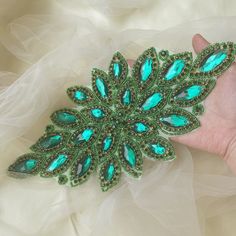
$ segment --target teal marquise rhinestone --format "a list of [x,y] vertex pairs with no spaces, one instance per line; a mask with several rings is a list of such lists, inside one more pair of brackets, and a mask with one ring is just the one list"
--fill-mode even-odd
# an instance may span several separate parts
[[168,70],[164,78],[164,80],[171,80],[178,76],[183,70],[185,65],[185,64],[184,60],[180,59],[176,60],[175,60]]
[[146,111],[150,110],[158,105],[161,101],[163,97],[161,93],[155,92],[157,93],[154,93],[146,99],[146,100],[143,104],[141,108],[142,108],[142,110]]
[[183,91],[178,94],[174,97],[175,99],[186,100],[190,100],[195,98],[199,96],[201,93],[203,89],[204,88],[200,85],[193,85],[189,87],[184,89]]
[[98,77],[96,79],[96,86],[98,91],[102,98],[107,98],[108,96],[108,90],[104,80],[102,78]]
[[77,121],[77,117],[74,115],[68,112],[58,112],[56,115],[56,120],[57,120],[62,123],[67,124],[72,124],[76,122]]
[[165,147],[157,143],[158,144],[150,144],[150,148],[152,152],[158,155],[163,155],[164,154],[166,150]]
[[91,110],[91,115],[95,118],[101,119],[102,118],[105,116],[105,112],[102,110],[98,108],[95,108]]
[[78,162],[77,169],[77,175],[80,177],[84,175],[89,169],[90,168],[92,163],[92,159],[91,155],[87,155],[87,156],[82,159],[82,160]]
[[111,181],[115,173],[115,167],[113,163],[110,163],[107,167],[105,171],[105,178],[107,181]]
[[149,131],[149,127],[145,124],[141,122],[138,122],[134,124],[134,130],[139,133],[143,133]]
[[49,172],[51,172],[59,168],[67,161],[68,157],[68,156],[64,154],[60,154],[56,156],[56,157],[51,163],[48,167],[47,170]]
[[51,135],[46,137],[39,142],[39,146],[44,149],[48,149],[53,148],[60,144],[62,140],[62,139],[61,135],[57,134],[55,135]]
[[110,136],[107,136],[103,141],[103,151],[108,151],[111,147],[113,140],[114,139]]
[[115,78],[118,78],[120,76],[121,72],[121,67],[119,63],[114,63],[113,67],[113,71]]
[[121,101],[123,105],[126,105],[127,106],[131,104],[131,92],[128,88],[127,90],[125,90],[122,97],[122,101]]
[[26,173],[31,171],[37,166],[37,162],[39,161],[32,159],[28,159],[30,160],[27,160],[18,164],[19,165],[15,166],[15,171],[18,172],[24,172]]
[[76,92],[75,90],[74,97],[75,99],[81,101],[83,101],[87,99],[87,96],[85,92],[78,90]]
[[201,67],[200,70],[203,72],[207,72],[211,71],[217,67],[219,65],[226,59],[227,55],[225,52],[219,51],[221,52],[218,52],[213,54],[209,57],[207,59]]
[[75,144],[80,144],[86,142],[88,142],[91,138],[94,133],[93,129],[89,128],[86,128],[88,129],[84,129],[79,135],[77,135],[74,141]]
[[134,150],[129,144],[125,144],[124,147],[123,153],[124,157],[130,166],[131,167],[135,167],[136,163],[136,155]]
[[187,118],[185,116],[172,114],[172,115],[165,117],[160,118],[160,121],[167,125],[174,127],[181,127],[185,126],[189,124],[189,122]]
[[140,70],[141,76],[141,81],[145,82],[146,81],[147,81],[152,72],[152,70],[153,60],[151,58],[147,58],[144,62],[142,66],[141,67],[141,72]]

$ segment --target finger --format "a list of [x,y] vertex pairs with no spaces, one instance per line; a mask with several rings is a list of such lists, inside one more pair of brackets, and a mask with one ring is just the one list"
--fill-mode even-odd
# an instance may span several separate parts
[[193,47],[196,53],[199,53],[200,52],[210,44],[203,36],[199,34],[195,34],[193,37],[192,42]]
[[132,68],[133,65],[135,61],[132,59],[128,59],[127,61],[129,66]]

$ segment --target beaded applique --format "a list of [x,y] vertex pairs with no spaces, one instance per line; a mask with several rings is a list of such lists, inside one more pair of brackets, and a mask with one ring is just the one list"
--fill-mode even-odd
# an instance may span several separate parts
[[68,87],[67,94],[77,106],[73,109],[66,108],[55,111],[51,116],[52,124],[48,125],[43,136],[30,148],[32,152],[21,156],[7,169],[12,177],[24,177],[38,174],[42,177],[56,177],[59,184],[67,184],[71,186],[76,186],[85,182],[94,172],[98,172],[101,188],[104,192],[118,183],[121,176],[122,171],[134,177],[141,177],[144,157],[154,160],[160,160],[169,161],[175,158],[174,148],[168,138],[172,135],[180,135],[190,132],[201,125],[197,117],[204,112],[202,102],[214,88],[217,76],[221,75],[233,62],[235,58],[236,48],[232,42],[212,44],[206,48],[193,60],[192,53],[186,52],[170,55],[166,49],[157,53],[153,47],[146,50],[136,61],[131,71],[123,56],[118,51],[114,54],[107,73],[99,69],[92,69],[92,88],[81,86]]

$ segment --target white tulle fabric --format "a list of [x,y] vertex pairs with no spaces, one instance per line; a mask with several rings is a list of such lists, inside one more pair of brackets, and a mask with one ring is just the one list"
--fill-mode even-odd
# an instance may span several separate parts
[[75,84],[90,85],[90,69],[97,67],[106,70],[113,54],[117,50],[121,51],[126,58],[134,59],[148,47],[154,46],[158,49],[167,49],[177,52],[191,49],[191,36],[198,31],[212,41],[236,41],[236,17],[232,16],[236,5],[235,1],[207,1],[203,0],[167,1],[128,0],[111,1],[107,0],[73,1],[58,0],[54,1],[0,0],[0,67],[0,149],[1,153],[0,164],[0,236],[47,236],[51,235],[66,236],[154,236],[158,235],[169,236],[234,236],[236,231],[235,221],[236,215],[236,178],[220,158],[179,144],[174,144],[178,159],[172,163],[153,162],[145,160],[143,177],[139,181],[123,176],[121,182],[117,187],[106,193],[101,192],[96,174],[85,184],[76,188],[60,186],[53,180],[36,177],[23,180],[13,179],[7,176],[6,169],[18,156],[27,151],[29,146],[40,136],[49,120],[50,113],[56,109],[72,105],[65,93],[66,88]]

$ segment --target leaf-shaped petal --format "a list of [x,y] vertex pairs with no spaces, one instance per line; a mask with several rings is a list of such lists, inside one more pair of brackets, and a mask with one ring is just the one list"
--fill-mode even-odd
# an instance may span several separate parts
[[70,99],[77,104],[82,106],[86,105],[90,105],[95,103],[96,102],[97,102],[95,98],[94,94],[92,90],[86,87],[80,86],[74,86],[67,89],[67,93]]
[[45,159],[40,175],[43,177],[54,177],[59,175],[63,173],[68,169],[72,162],[75,154],[71,151],[65,151],[61,150],[61,151],[56,153],[56,154],[50,156]]
[[157,122],[163,132],[173,135],[178,135],[187,133],[200,126],[200,123],[196,117],[189,112],[185,110],[176,107],[172,107],[161,111],[157,116]]
[[96,169],[97,163],[97,158],[95,153],[91,151],[87,150],[88,151],[80,152],[77,155],[77,159],[73,164],[71,167],[70,174],[70,182],[71,186],[76,186],[85,182],[89,177]]
[[64,108],[56,111],[51,115],[51,119],[54,124],[62,128],[73,128],[81,124],[81,120],[82,120],[81,116],[80,116],[78,111],[73,109]]
[[110,77],[114,82],[119,84],[125,80],[128,74],[128,64],[123,56],[120,52],[116,52],[113,56],[112,60],[109,67],[109,75]]
[[143,161],[140,149],[139,148],[134,141],[132,141],[127,139],[125,140],[124,138],[120,144],[118,149],[119,157],[120,162],[124,170],[130,175],[134,177],[140,177],[142,174],[142,169]]
[[31,150],[37,152],[37,151],[42,152],[48,152],[61,149],[62,148],[63,148],[67,141],[68,133],[64,132],[56,131],[52,131],[54,132],[47,132],[41,137],[38,140],[35,144],[30,147]]
[[170,141],[160,136],[156,135],[155,136],[151,136],[147,139],[144,140],[142,144],[142,148],[143,152],[147,155],[147,158],[156,159],[168,160],[172,160],[175,158],[175,154],[173,146],[170,142]]
[[158,70],[159,64],[156,51],[154,47],[151,47],[143,52],[138,58],[135,62],[133,66],[132,75],[135,79],[137,83],[139,88],[141,88],[149,86],[155,81]]
[[172,85],[181,81],[185,79],[188,75],[190,71],[192,64],[192,53],[188,52],[183,52],[185,53],[181,53],[170,55],[167,59],[163,64],[158,74],[158,78],[157,82],[163,85]]
[[194,77],[207,77],[218,76],[222,74],[233,62],[235,60],[235,56],[236,50],[235,52],[234,44],[231,42],[225,42],[221,43],[218,43],[212,44],[207,47],[200,52],[197,56],[197,57],[194,61],[193,66],[191,72],[191,76]]
[[200,102],[206,98],[212,90],[214,87],[216,82],[212,79],[204,79],[206,80],[198,79],[194,79],[189,81],[185,81],[181,83],[173,90],[169,99],[170,104],[175,105],[182,107],[189,107],[194,105]]
[[121,174],[121,168],[120,164],[117,160],[117,156],[113,156],[115,157],[110,158],[112,157],[107,158],[107,160],[102,163],[99,169],[99,174],[100,184],[102,191],[106,191],[111,188],[119,182]]
[[34,153],[29,153],[21,156],[11,165],[10,165],[8,169],[9,173],[12,177],[23,178],[28,176],[29,175],[37,175],[40,170],[42,162],[42,156],[38,154]]
[[92,71],[92,86],[95,93],[100,100],[107,104],[111,105],[112,101],[112,94],[113,88],[112,90],[113,84],[113,83],[106,73],[104,71],[94,68]]

